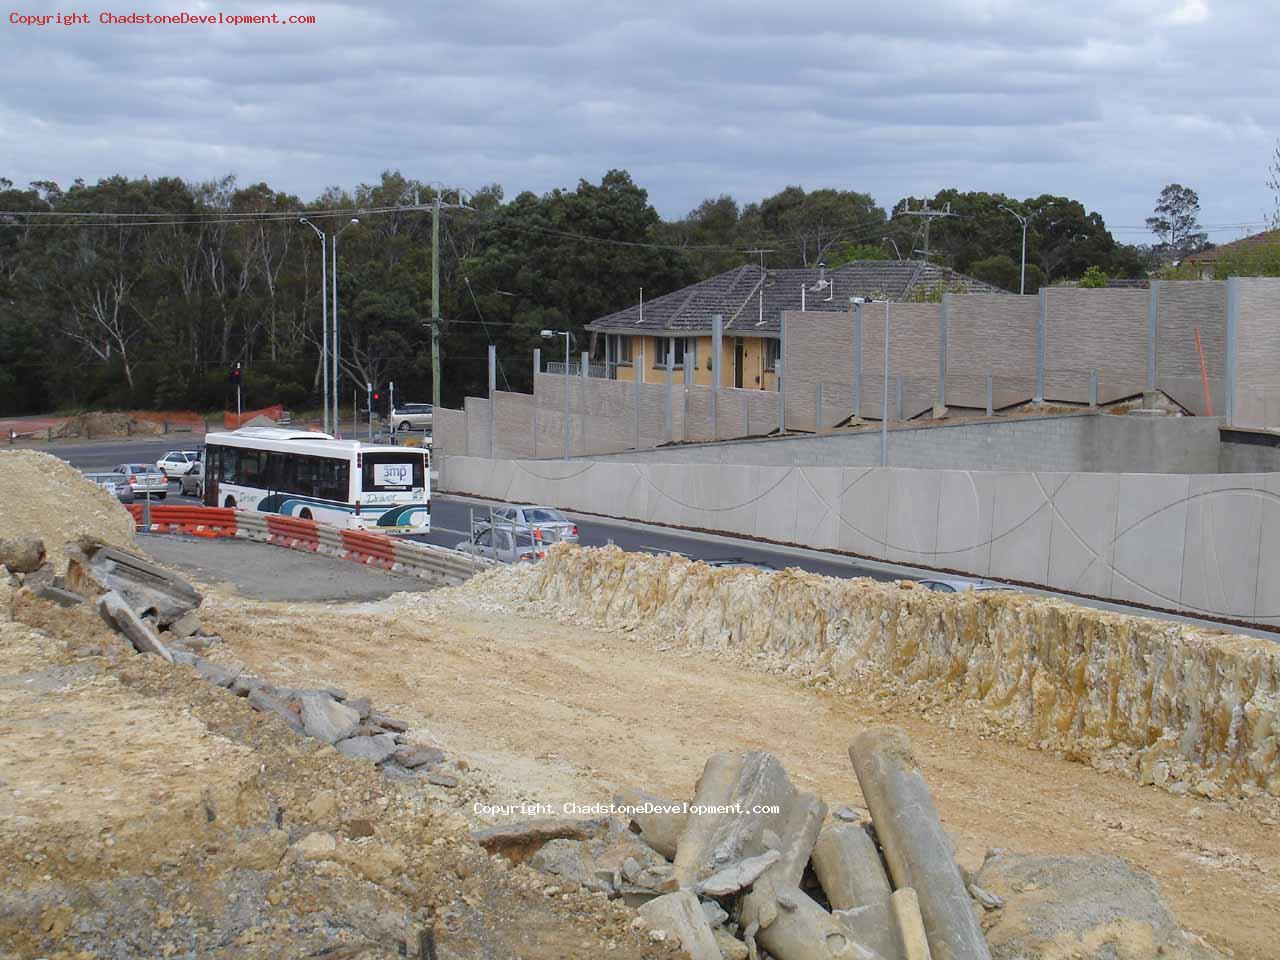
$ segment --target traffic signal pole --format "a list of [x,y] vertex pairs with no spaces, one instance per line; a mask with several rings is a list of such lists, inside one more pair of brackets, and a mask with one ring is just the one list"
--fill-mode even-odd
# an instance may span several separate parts
[[440,370],[440,331],[439,262],[440,219],[441,203],[439,193],[434,197],[432,228],[432,309],[431,332],[432,372],[432,395],[434,407],[439,407],[441,401]]
[[235,376],[236,384],[237,406],[237,428],[239,425],[239,420],[242,414],[242,395],[241,391],[242,383],[241,363],[237,362]]
[[373,438],[373,385],[367,382],[368,433],[369,439],[371,442]]

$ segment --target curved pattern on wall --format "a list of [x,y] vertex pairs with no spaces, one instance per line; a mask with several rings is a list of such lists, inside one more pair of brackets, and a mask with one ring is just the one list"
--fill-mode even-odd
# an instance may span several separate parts
[[951,471],[884,468],[796,467],[608,462],[498,461],[453,457],[447,463],[447,488],[509,500],[537,502],[604,515],[759,537],[777,542],[840,550],[895,563],[958,570],[971,575],[1016,580],[1094,596],[1210,615],[1280,625],[1280,474],[1174,475]]

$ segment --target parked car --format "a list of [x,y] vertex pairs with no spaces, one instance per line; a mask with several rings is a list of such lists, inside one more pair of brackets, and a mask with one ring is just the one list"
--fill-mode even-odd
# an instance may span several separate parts
[[180,494],[184,496],[191,496],[202,499],[204,495],[204,462],[202,460],[196,462],[188,472],[179,478],[180,488]]
[[564,541],[576,543],[579,539],[579,527],[557,509],[540,506],[516,506],[493,509],[495,519],[511,523],[518,527],[528,527],[536,538],[544,543]]
[[124,476],[123,482],[130,490],[134,497],[149,495],[154,498],[163,499],[167,496],[168,480],[166,476],[157,466],[147,463],[126,463],[117,465],[113,470],[115,474]]
[[431,404],[423,403],[406,403],[392,409],[387,419],[392,429],[401,431],[416,430],[430,430],[432,426],[432,418],[433,408]]
[[1013,588],[1003,584],[969,581],[958,579],[926,579],[917,581],[921,585],[934,592],[947,593],[959,593],[969,591],[1012,590]]
[[545,558],[545,545],[534,543],[531,533],[495,524],[492,528],[486,524],[477,528],[470,538],[457,544],[454,550],[506,563],[530,562]]
[[779,572],[779,568],[765,561],[754,561],[739,557],[727,557],[725,558],[714,558],[702,560],[706,565],[718,568],[734,568],[755,569],[765,572]]
[[126,483],[122,482],[121,476],[117,473],[111,472],[85,472],[83,476],[123,502],[131,502],[133,498],[132,488]]
[[156,462],[156,467],[162,471],[166,477],[177,477],[188,473],[199,458],[197,450],[174,450],[166,453]]

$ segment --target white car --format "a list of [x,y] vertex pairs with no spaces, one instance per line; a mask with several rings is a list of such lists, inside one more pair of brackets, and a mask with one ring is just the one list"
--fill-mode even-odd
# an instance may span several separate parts
[[387,419],[393,430],[403,431],[418,430],[429,430],[432,426],[433,405],[425,403],[405,403],[392,409]]
[[166,477],[180,477],[190,472],[193,466],[199,459],[197,451],[193,450],[174,450],[166,453],[155,464]]
[[508,522],[527,533],[531,533],[541,542],[545,543],[562,541],[577,543],[579,539],[578,526],[570,520],[558,509],[540,506],[513,506],[493,509],[493,514],[496,520]]

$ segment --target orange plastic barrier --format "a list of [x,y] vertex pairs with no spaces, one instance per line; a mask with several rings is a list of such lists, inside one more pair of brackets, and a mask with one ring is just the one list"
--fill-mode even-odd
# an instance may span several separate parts
[[276,545],[315,552],[319,550],[319,537],[318,524],[312,520],[304,520],[276,515],[267,515],[269,542]]
[[[150,508],[150,533],[177,533],[214,538],[235,536],[237,528],[236,511],[229,508],[215,508],[195,506],[154,506]],[[135,503],[126,505],[140,530],[144,515],[144,505]]]
[[390,570],[395,566],[394,542],[390,537],[358,531],[342,530],[341,538],[345,559]]

